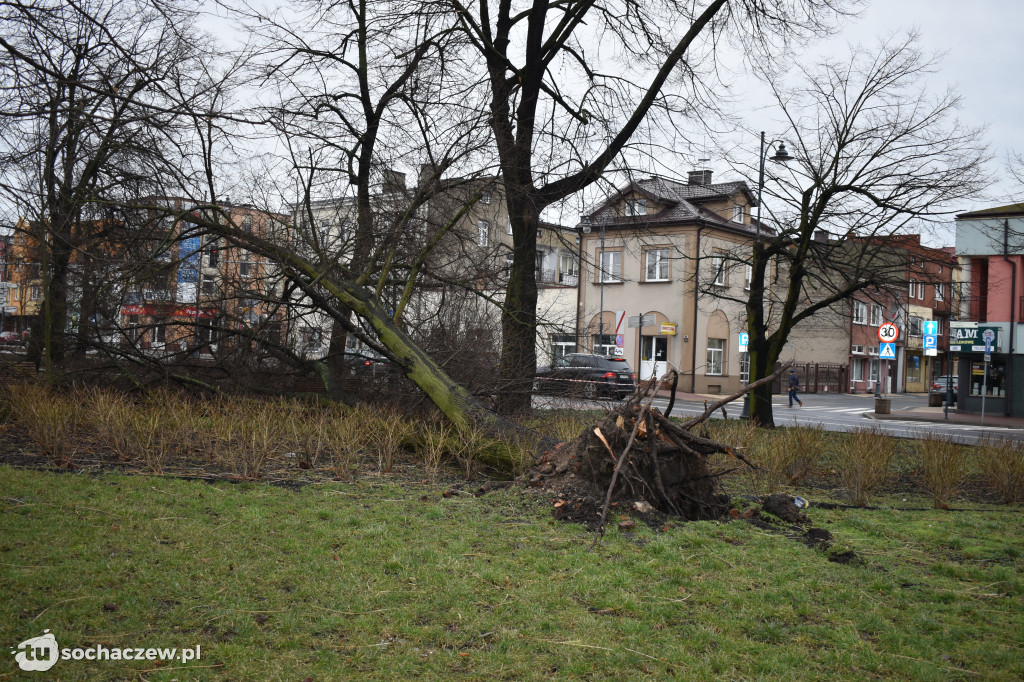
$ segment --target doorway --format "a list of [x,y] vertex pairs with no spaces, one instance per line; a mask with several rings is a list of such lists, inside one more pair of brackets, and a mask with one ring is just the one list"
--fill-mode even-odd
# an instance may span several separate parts
[[642,335],[641,340],[640,380],[662,377],[667,370],[667,355],[668,337],[664,336]]

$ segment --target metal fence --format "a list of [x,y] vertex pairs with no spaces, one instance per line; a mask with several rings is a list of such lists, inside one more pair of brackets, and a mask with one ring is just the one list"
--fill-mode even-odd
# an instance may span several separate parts
[[[848,368],[846,364],[824,363],[798,363],[791,365],[800,380],[800,390],[807,393],[837,393],[846,392],[848,385]],[[773,383],[773,393],[785,393],[788,380],[788,371]],[[783,363],[777,363],[775,368],[776,372]]]

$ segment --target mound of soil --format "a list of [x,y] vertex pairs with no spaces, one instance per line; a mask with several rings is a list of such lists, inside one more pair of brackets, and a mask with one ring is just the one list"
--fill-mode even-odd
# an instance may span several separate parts
[[657,409],[647,410],[634,403],[629,403],[610,412],[593,427],[572,441],[560,444],[542,456],[530,470],[528,485],[548,490],[563,502],[556,514],[561,518],[573,517],[581,513],[588,519],[595,508],[598,519],[620,458],[626,453],[616,479],[612,500],[620,510],[634,510],[650,525],[662,525],[667,514],[687,520],[716,519],[726,514],[729,508],[729,498],[720,492],[716,475],[709,467],[706,456],[718,452],[733,452],[729,446],[698,435],[668,420]]

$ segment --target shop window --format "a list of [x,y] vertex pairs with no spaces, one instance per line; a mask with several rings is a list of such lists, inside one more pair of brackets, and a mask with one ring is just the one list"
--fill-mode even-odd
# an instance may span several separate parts
[[985,363],[981,361],[971,362],[970,395],[977,397],[985,396],[990,397],[1005,397],[1005,363],[1001,361],[994,361],[988,364],[987,376],[985,370]]

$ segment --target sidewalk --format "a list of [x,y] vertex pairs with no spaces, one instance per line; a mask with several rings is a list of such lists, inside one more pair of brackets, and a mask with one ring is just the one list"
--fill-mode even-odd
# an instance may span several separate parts
[[950,408],[947,420],[945,416],[943,407],[918,407],[899,410],[894,410],[889,414],[875,414],[872,410],[864,413],[866,417],[878,420],[908,420],[926,422],[936,422],[1016,429],[1024,429],[1024,418],[1012,417],[1007,417],[1000,414],[986,414],[982,425],[981,414],[969,414],[959,413]]
[[[1024,418],[1006,417],[1001,414],[986,413],[983,425],[980,414],[957,413],[955,409],[950,409],[947,420],[943,407],[933,407],[921,406],[901,408],[893,404],[891,414],[874,414],[873,407],[874,394],[864,393],[862,394],[841,394],[845,397],[861,397],[866,404],[863,415],[869,419],[915,421],[970,425],[1024,430]],[[676,402],[692,402],[701,403],[705,401],[710,405],[726,395],[699,394],[676,391]],[[668,399],[672,393],[666,390],[657,390],[657,397]],[[728,410],[742,406],[742,398],[729,405]],[[813,397],[817,394],[807,394],[801,393],[801,397]],[[777,398],[785,399],[785,393],[773,396]]]

